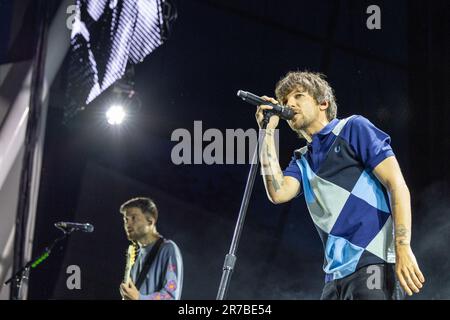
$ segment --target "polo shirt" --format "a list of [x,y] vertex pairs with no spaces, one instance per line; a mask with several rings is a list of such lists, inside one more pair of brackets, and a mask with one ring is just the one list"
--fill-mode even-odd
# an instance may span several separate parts
[[295,151],[290,163],[284,171],[284,175],[296,178],[300,183],[309,212],[322,241],[324,249],[324,262],[325,282],[346,277],[362,267],[372,264],[395,263],[393,223],[389,196],[386,190],[373,173],[373,169],[385,159],[394,155],[390,143],[390,137],[372,124],[369,120],[358,114],[344,119],[335,119],[330,122],[319,132],[313,135],[311,143]]

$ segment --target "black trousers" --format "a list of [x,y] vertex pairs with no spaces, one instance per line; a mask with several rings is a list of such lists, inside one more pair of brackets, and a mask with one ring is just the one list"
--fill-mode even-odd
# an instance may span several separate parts
[[321,300],[404,300],[405,294],[398,281],[395,274],[395,264],[379,264],[362,267],[349,276],[326,283],[323,289]]

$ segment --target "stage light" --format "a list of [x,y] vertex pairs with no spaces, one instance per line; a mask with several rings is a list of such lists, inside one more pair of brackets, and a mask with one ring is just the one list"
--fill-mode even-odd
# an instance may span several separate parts
[[126,117],[126,113],[123,107],[119,105],[114,105],[110,107],[106,113],[106,117],[109,124],[114,125],[120,125]]

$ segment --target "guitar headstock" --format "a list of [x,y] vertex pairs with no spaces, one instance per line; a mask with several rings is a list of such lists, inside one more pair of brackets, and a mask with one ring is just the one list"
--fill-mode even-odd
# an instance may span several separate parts
[[130,265],[130,267],[133,265],[136,259],[137,253],[137,248],[135,244],[133,243],[129,245],[127,251],[127,258],[126,256],[127,261]]
[[126,263],[124,277],[123,281],[124,283],[128,283],[130,276],[131,269],[136,260],[138,247],[135,243],[131,243],[128,247],[126,255]]

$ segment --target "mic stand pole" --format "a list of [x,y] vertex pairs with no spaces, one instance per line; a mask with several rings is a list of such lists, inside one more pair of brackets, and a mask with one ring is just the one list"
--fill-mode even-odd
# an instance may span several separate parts
[[20,296],[20,291],[23,279],[27,279],[30,269],[30,267],[34,269],[49,256],[54,246],[59,242],[67,238],[75,229],[71,228],[67,230],[62,230],[64,234],[54,240],[50,245],[45,248],[43,253],[36,258],[31,260],[22,267],[9,278],[4,284],[6,285],[12,282],[11,290],[12,292],[12,300],[19,300]]
[[263,144],[265,130],[273,113],[269,111],[263,111],[264,117],[262,127],[259,131],[259,136],[257,145],[253,156],[244,193],[236,225],[229,252],[225,257],[223,268],[223,272],[216,300],[224,300],[227,295],[232,273],[237,259],[236,252],[242,231],[247,210],[257,172],[259,164],[259,146]]

